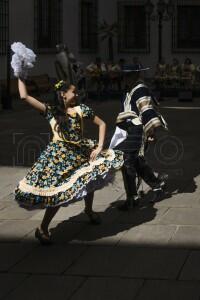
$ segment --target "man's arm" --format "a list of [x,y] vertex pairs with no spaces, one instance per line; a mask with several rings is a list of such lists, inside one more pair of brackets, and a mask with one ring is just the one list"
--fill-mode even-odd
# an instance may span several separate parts
[[144,130],[147,136],[147,137],[153,135],[156,128],[161,127],[162,127],[162,124],[159,117],[152,104],[152,101],[150,93],[148,88],[144,86],[145,87],[140,87],[134,94],[133,96],[136,103],[137,108],[139,112],[143,126],[144,126]]

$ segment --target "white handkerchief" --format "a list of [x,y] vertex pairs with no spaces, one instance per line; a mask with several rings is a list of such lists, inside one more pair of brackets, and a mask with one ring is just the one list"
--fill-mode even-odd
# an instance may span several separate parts
[[116,129],[114,134],[111,140],[111,142],[109,148],[112,149],[114,148],[119,144],[124,141],[127,137],[127,132],[125,130],[121,129],[117,126],[116,125]]

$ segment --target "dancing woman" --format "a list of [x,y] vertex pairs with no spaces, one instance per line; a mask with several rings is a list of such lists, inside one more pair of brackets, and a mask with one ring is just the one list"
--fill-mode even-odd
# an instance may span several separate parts
[[[33,97],[29,96],[27,92],[26,85],[24,80],[18,79],[18,85],[20,98],[39,111],[47,120],[50,124],[53,135],[53,138],[39,157],[27,174],[19,183],[15,191],[15,198],[20,205],[28,209],[41,208],[46,208],[45,214],[41,224],[35,231],[35,237],[43,244],[47,244],[51,243],[51,238],[49,232],[49,224],[61,206],[66,206],[77,200],[85,198],[85,212],[92,223],[99,223],[100,219],[97,213],[92,210],[93,199],[95,190],[100,188],[111,179],[111,175],[112,171],[120,168],[123,163],[123,159],[122,152],[118,150],[103,150],[104,141],[105,137],[106,125],[99,117],[95,115],[92,109],[83,104],[76,106],[77,95],[75,86],[62,81],[58,82],[55,86],[57,97],[56,104],[52,106],[39,101]],[[84,119],[91,119],[99,128],[99,141],[83,138],[83,123]]]

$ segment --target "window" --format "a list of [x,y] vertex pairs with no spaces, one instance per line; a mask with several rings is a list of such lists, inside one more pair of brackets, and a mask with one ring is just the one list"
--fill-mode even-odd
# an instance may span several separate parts
[[9,19],[9,1],[7,0],[0,0],[0,55],[2,55],[6,54],[7,50],[8,41],[8,37],[9,23],[8,25]]
[[96,52],[98,45],[97,27],[98,27],[97,6],[97,0],[80,0],[80,29],[79,46],[80,50],[85,51],[92,52]]
[[173,20],[173,52],[200,52],[200,30],[199,32],[200,24],[200,6],[198,1],[194,0],[184,1],[178,1],[175,16]]
[[35,0],[35,47],[39,52],[43,52],[47,51],[48,52],[52,50],[55,51],[57,44],[62,43],[62,0]]
[[119,31],[119,35],[118,44],[120,52],[149,52],[149,26],[146,15],[145,10],[145,5],[140,2],[137,3],[135,2],[124,1],[118,3],[118,11]]

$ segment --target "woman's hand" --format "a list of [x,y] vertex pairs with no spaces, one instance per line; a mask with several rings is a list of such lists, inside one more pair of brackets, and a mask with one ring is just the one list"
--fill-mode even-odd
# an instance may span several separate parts
[[90,161],[92,161],[96,160],[97,156],[101,153],[102,149],[102,147],[97,147],[96,149],[91,152],[90,157]]
[[90,157],[92,161],[96,159],[97,155],[102,151],[104,143],[105,138],[106,126],[105,122],[97,116],[95,114],[94,120],[93,118],[94,125],[95,123],[98,127],[99,125],[99,136],[98,145],[96,149],[92,151],[91,155]]

